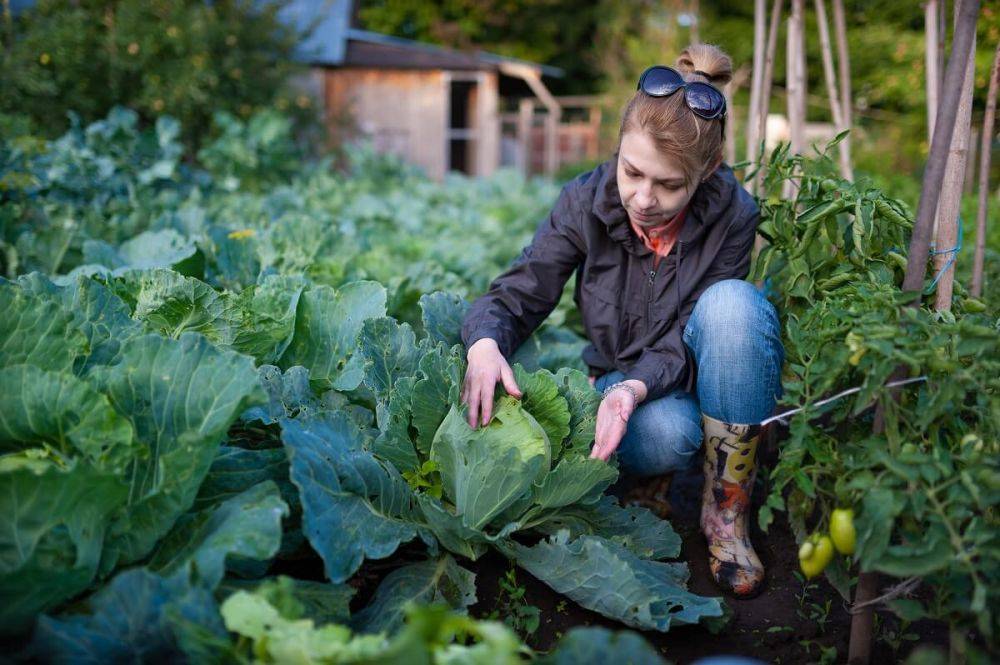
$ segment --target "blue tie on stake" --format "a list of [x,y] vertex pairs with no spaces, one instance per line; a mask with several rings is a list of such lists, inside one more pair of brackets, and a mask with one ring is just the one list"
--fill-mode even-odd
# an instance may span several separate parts
[[932,281],[924,291],[925,296],[933,291],[942,275],[955,264],[958,254],[962,248],[963,244],[963,236],[964,224],[960,214],[957,218],[958,228],[958,232],[957,243],[955,247],[943,250],[935,250],[933,244],[931,245],[930,256],[946,254],[951,254],[944,266],[938,272],[935,276]]

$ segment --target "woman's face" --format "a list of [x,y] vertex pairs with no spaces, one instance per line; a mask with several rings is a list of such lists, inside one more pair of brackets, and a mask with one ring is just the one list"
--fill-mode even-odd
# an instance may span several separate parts
[[689,190],[685,185],[683,173],[671,158],[658,153],[651,138],[644,131],[632,131],[622,135],[617,166],[617,183],[622,203],[632,221],[640,227],[652,227],[667,221],[675,215],[688,203],[696,187],[696,182]]

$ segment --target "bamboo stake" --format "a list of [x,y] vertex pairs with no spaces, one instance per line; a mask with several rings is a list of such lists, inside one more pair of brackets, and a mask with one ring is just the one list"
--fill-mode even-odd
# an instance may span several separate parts
[[[825,4],[823,0],[815,0],[815,6],[820,40],[824,74],[832,117],[838,134],[847,128],[844,118],[843,108],[839,96],[834,68]],[[843,141],[839,146],[840,167],[841,175],[848,180],[853,180],[848,154],[842,149]]]
[[[934,213],[937,207],[951,140],[954,130],[958,103],[962,90],[960,74],[966,70],[975,33],[979,0],[965,0],[961,5],[961,11],[958,17],[942,93],[927,165],[924,172],[916,220],[909,248],[907,267],[902,289],[919,293],[924,281]],[[848,658],[849,665],[866,665],[870,662],[873,616],[872,605],[867,605],[864,610],[853,615]],[[862,606],[877,594],[878,573],[862,572],[859,577],[853,605]],[[877,435],[885,426],[880,409],[876,414],[873,430]],[[893,379],[907,374],[906,366],[896,369]],[[919,294],[910,306],[920,306]]]
[[[746,157],[751,164],[758,160],[759,138],[759,130],[760,124],[758,116],[761,110],[761,99],[763,84],[765,51],[766,7],[766,0],[755,0],[754,19],[754,50],[751,83],[751,94],[748,112]],[[755,189],[753,181],[745,184],[749,192]]]
[[[958,236],[959,215],[969,147],[975,68],[975,60],[973,55],[969,55],[962,79],[962,89],[942,187],[938,210],[938,221],[935,246],[938,252],[956,247]],[[935,253],[933,263],[935,271],[940,273],[936,293],[935,308],[939,310],[950,310],[953,291],[956,253]],[[957,23],[960,9],[965,0],[955,0],[955,19]],[[976,39],[974,33],[969,53],[974,55]]]
[[[945,67],[944,50],[944,45],[947,29],[945,18],[945,9],[947,0],[930,0],[928,9],[925,13],[926,41],[927,80],[926,85],[928,101],[928,145],[932,140],[942,82],[942,71]],[[933,224],[933,234],[936,238],[940,215],[936,209]]]
[[947,161],[947,153],[950,147],[964,78],[961,74],[966,70],[975,29],[976,15],[979,5],[979,0],[965,0],[961,5],[961,13],[952,43],[952,49],[944,79],[946,84],[942,91],[928,163],[922,180],[921,195],[909,253],[907,276],[903,284],[904,290],[918,292],[922,289],[926,268],[926,259],[929,249],[933,216],[938,204],[943,177]]
[[937,104],[939,91],[938,50],[938,0],[929,0],[924,6],[925,12],[925,52],[927,115],[928,143],[932,140],[934,129],[934,123],[937,113]]
[[[840,86],[840,95],[841,109],[845,128],[853,128],[853,105],[851,87],[850,59],[847,39],[846,22],[843,4],[843,0],[833,0],[833,16],[835,36],[838,53],[838,75]],[[845,162],[849,179],[853,180],[853,172],[851,154],[852,138],[849,133],[842,141],[839,146]]]
[[939,93],[943,89],[944,73],[946,66],[946,57],[945,53],[947,36],[947,27],[948,25],[946,7],[947,9],[947,0],[939,0],[938,5],[938,16],[937,21],[938,29],[937,36],[938,40],[937,49],[937,71],[938,75],[937,86]]
[[998,86],[1000,86],[1000,43],[997,44],[991,70],[985,110],[980,148],[979,180],[978,185],[979,191],[976,230],[976,238],[970,294],[978,299],[982,293],[986,229],[987,207],[989,192],[989,176],[991,160],[991,150],[993,137]]
[[726,133],[724,138],[725,142],[726,159],[727,163],[731,165],[736,162],[736,110],[733,104],[733,98],[739,86],[735,81],[730,81],[723,90],[725,96],[727,109],[730,109],[730,115],[727,121]]
[[[805,150],[804,144],[805,96],[803,88],[804,82],[804,52],[803,28],[804,0],[792,0],[792,11],[788,22],[786,50],[786,84],[787,92],[786,103],[790,134],[790,154],[802,154]],[[793,196],[799,187],[795,179],[788,179],[785,184],[782,195],[786,198]]]
[[[774,0],[772,7],[767,42],[767,52],[765,57],[764,74],[762,85],[760,103],[760,110],[758,114],[758,141],[766,143],[767,133],[767,117],[769,113],[773,84],[773,74],[777,45],[777,41],[783,7],[783,0]],[[759,191],[763,181],[764,173],[762,168],[757,175],[755,187]]]
[[794,83],[794,98],[795,121],[791,126],[792,140],[792,151],[796,153],[802,153],[806,151],[804,131],[806,119],[805,60],[805,38],[804,34],[805,14],[805,0],[792,0],[794,23],[795,27],[794,32],[792,67],[792,79]]
[[977,154],[977,148],[979,144],[979,129],[975,126],[971,126],[969,135],[968,150],[965,165],[965,174],[963,180],[963,194],[972,194],[975,190],[975,166]]

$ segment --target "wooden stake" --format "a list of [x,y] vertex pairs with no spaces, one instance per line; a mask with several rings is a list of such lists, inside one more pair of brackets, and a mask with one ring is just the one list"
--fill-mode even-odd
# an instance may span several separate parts
[[[828,24],[824,0],[815,0],[818,27],[820,38],[824,75],[833,121],[838,133],[847,128],[844,118],[843,107],[839,97],[836,78],[834,71],[832,50],[830,42]],[[839,145],[840,169],[841,175],[848,180],[853,180],[852,170],[848,160],[849,156],[842,148],[843,142]]]
[[[838,75],[840,86],[840,98],[842,114],[845,128],[853,128],[853,101],[851,87],[850,57],[847,39],[846,22],[843,4],[843,0],[832,0],[834,29],[838,53]],[[853,180],[853,172],[851,154],[852,138],[849,134],[839,145],[840,151],[847,166],[848,178]]]
[[938,29],[937,35],[938,41],[937,55],[938,57],[937,69],[938,77],[937,86],[939,93],[939,98],[943,87],[944,78],[944,73],[946,66],[946,56],[945,51],[947,36],[948,25],[946,7],[947,9],[947,0],[939,0],[938,5],[938,17],[937,21]]
[[[777,41],[783,7],[783,0],[774,0],[772,7],[767,40],[767,52],[765,57],[764,74],[761,90],[758,133],[758,142],[766,142],[767,134],[767,117],[769,113],[773,82],[773,76],[774,64],[777,46]],[[762,168],[758,173],[756,180],[756,190],[759,191],[764,178],[764,171]]]
[[987,206],[989,195],[989,176],[991,160],[991,150],[993,137],[998,86],[1000,86],[1000,43],[997,44],[990,74],[980,148],[979,180],[978,185],[979,192],[976,228],[976,238],[970,294],[978,299],[982,293],[986,230]]
[[977,127],[971,125],[970,129],[967,156],[965,164],[965,174],[963,180],[963,195],[975,193],[975,166],[979,141],[979,131]]
[[944,79],[945,83],[939,104],[929,158],[922,181],[921,194],[909,252],[907,273],[903,285],[904,290],[918,292],[922,290],[929,250],[934,213],[937,207],[949,150],[954,130],[963,83],[975,30],[976,18],[979,6],[979,0],[965,0],[961,5],[961,11],[952,43],[952,49]]
[[934,123],[937,113],[937,104],[939,91],[938,50],[938,6],[939,0],[928,0],[924,6],[925,12],[925,54],[927,114],[928,142],[932,140],[934,129]]
[[[872,606],[868,606],[862,611],[852,616],[848,659],[849,665],[867,665],[870,660],[871,639],[873,626],[874,615]],[[860,573],[855,593],[854,604],[858,605],[869,601],[877,596],[879,575],[875,573]]]
[[[804,59],[804,0],[792,0],[792,10],[787,29],[786,88],[787,92],[786,103],[790,134],[790,154],[801,154],[805,152],[804,129],[805,120]],[[798,185],[796,179],[790,179],[785,182],[783,197],[788,198],[795,195]]]
[[[961,12],[958,17],[940,105],[938,111],[928,162],[924,172],[916,220],[909,248],[907,268],[903,283],[902,290],[917,292],[917,296],[910,304],[914,307],[918,306],[926,270],[934,212],[937,207],[962,88],[962,73],[966,70],[974,37],[980,0],[965,0],[961,5]],[[849,665],[866,665],[870,662],[873,613],[873,608],[869,605],[865,610],[853,615],[848,659]],[[859,577],[854,604],[858,605],[872,599],[877,591],[878,573],[862,572]],[[884,428],[882,413],[878,408],[873,429],[876,434]],[[908,369],[903,365],[894,372],[893,378],[906,375]]]
[[723,91],[726,99],[727,110],[729,108],[730,113],[725,130],[725,135],[724,139],[725,143],[726,159],[727,163],[731,165],[736,162],[736,132],[737,128],[736,123],[737,113],[732,101],[739,84],[734,80],[725,86]]
[[[969,51],[964,57],[967,63],[962,80],[962,88],[942,188],[938,209],[938,223],[935,246],[938,252],[956,247],[958,236],[959,215],[969,147],[975,68],[975,33]],[[940,253],[933,256],[933,263],[936,274],[940,273],[936,293],[935,308],[939,310],[950,310],[953,291],[956,253]],[[961,6],[966,0],[955,0],[955,19],[957,23]]]
[[[763,86],[765,51],[766,8],[766,0],[755,0],[754,23],[754,49],[751,82],[751,89],[746,136],[747,142],[746,157],[749,162],[754,163],[759,158],[759,131],[760,123],[758,115],[761,110],[761,98]],[[754,183],[745,183],[749,192],[755,190]]]

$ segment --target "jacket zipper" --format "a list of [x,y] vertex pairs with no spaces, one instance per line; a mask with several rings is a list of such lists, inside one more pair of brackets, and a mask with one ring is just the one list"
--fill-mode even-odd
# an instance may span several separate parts
[[[651,303],[653,299],[653,289],[656,272],[655,268],[648,271],[648,280],[646,306],[645,334],[647,334],[652,325],[651,318]],[[655,260],[655,254],[651,261],[651,269],[652,267],[652,261]]]

